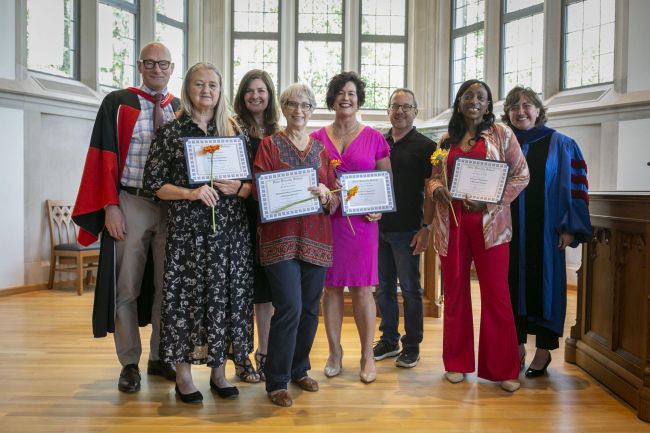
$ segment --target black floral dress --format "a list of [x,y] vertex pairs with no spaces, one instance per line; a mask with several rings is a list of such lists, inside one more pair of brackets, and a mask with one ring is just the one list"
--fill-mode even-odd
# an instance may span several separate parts
[[[253,331],[252,310],[253,287],[251,243],[243,199],[221,195],[216,207],[216,233],[213,232],[211,208],[199,201],[175,200],[170,202],[162,307],[160,355],[162,360],[173,363],[207,364],[211,368],[219,367],[231,351],[236,362],[243,362],[252,350]],[[151,146],[144,172],[144,188],[156,193],[166,183],[187,188],[196,188],[189,184],[183,143],[180,137],[207,136],[186,114],[167,124],[159,130]],[[207,135],[218,135],[215,123],[210,122]]]

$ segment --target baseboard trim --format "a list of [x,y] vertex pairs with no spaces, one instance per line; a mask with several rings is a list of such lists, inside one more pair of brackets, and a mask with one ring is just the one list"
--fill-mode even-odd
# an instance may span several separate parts
[[[38,283],[34,284],[14,287],[8,288],[0,289],[0,297],[11,296],[11,295],[20,294],[43,290],[48,290],[48,283]],[[63,281],[54,281],[53,289],[66,288],[74,287],[74,284],[76,284],[76,280],[67,280]],[[94,285],[94,277],[92,283]]]
[[45,290],[47,289],[47,283],[41,283],[37,284],[27,285],[10,288],[0,289],[0,297],[10,296],[12,295],[25,293],[34,291]]

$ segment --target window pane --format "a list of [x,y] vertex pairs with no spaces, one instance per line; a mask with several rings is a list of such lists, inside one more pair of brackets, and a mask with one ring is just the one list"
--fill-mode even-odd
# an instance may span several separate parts
[[237,0],[233,1],[234,17],[234,31],[239,32],[269,32],[274,33],[279,31],[278,24],[278,17],[279,13],[278,0]]
[[543,3],[543,1],[537,0],[506,0],[506,13],[512,12],[534,6],[538,4]]
[[342,0],[299,0],[298,17],[298,33],[325,34],[342,34],[343,22],[343,4]]
[[465,27],[476,23],[484,21],[484,13],[485,9],[484,0],[455,0],[455,12],[454,29]]
[[164,44],[170,51],[172,60],[175,64],[174,68],[174,72],[170,79],[168,86],[170,91],[175,95],[180,96],[181,92],[182,80],[186,68],[185,55],[185,32],[181,29],[158,22],[156,24],[156,40]]
[[615,0],[586,0],[566,5],[565,12],[563,75],[565,88],[570,88],[609,82],[613,80],[613,67],[615,16]]
[[27,64],[29,69],[56,75],[73,78],[76,73],[75,67],[76,49],[75,30],[77,23],[75,17],[75,0],[27,0]]
[[506,95],[509,90],[516,85],[530,87],[537,92],[542,92],[542,82],[543,36],[543,14],[541,13],[508,22],[504,25],[503,80],[502,96]]
[[233,70],[234,74],[233,81],[233,95],[235,95],[241,79],[245,73],[252,69],[261,69],[267,72],[271,77],[276,86],[278,85],[278,40],[270,40],[238,39],[234,41],[234,49]]
[[[308,83],[312,88],[316,96],[318,107],[325,107],[325,96],[329,79],[336,74],[341,72],[342,68],[342,42],[310,41],[299,41],[298,46],[298,81]],[[327,59],[326,63],[322,59]]]
[[185,0],[156,0],[156,12],[167,17],[180,22],[185,22]]
[[379,2],[376,0],[363,0],[362,5],[362,34],[367,35],[384,35],[405,36],[406,32],[406,0],[388,0]]
[[453,89],[451,97],[452,102],[456,92],[462,83],[468,79],[476,79],[483,80],[484,48],[484,34],[483,29],[454,39],[453,44],[453,50],[455,54],[460,52],[460,55],[454,56],[453,63],[454,64],[452,81]]
[[107,88],[122,88],[134,85],[135,81],[135,60],[137,59],[135,39],[135,15],[121,9],[100,3],[98,7],[98,50],[99,84]]
[[404,66],[405,52],[405,48],[404,44],[398,43],[367,43],[363,42],[361,46],[361,75],[366,81],[366,101],[364,107],[376,109],[383,109],[387,107],[389,96],[394,89],[405,85]]

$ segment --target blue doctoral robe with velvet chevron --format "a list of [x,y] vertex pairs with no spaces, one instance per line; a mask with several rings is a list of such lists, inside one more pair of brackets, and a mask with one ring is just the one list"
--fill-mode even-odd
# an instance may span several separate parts
[[[526,245],[525,232],[525,200],[529,198],[524,190],[519,197],[519,255],[518,302],[515,308],[515,314],[527,317],[526,288],[526,271],[525,254],[526,248],[543,248],[543,282],[542,286],[543,300],[543,317],[528,317],[528,320],[549,329],[559,335],[563,333],[567,302],[566,289],[566,273],[565,252],[558,249],[559,235],[564,232],[574,234],[575,238],[570,246],[575,247],[590,239],[592,231],[588,208],[588,194],[587,167],[576,141],[554,130],[551,137],[545,168],[545,190],[543,245]],[[535,140],[527,143],[521,143],[523,153],[527,156],[530,145],[543,137],[539,137]]]

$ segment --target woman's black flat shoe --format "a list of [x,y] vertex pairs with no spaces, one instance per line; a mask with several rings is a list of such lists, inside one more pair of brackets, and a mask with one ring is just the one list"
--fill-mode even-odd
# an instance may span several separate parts
[[552,358],[549,352],[549,356],[547,361],[543,367],[543,368],[538,370],[529,367],[525,372],[525,376],[529,378],[534,378],[542,376],[546,373],[548,367],[552,359]]
[[220,388],[216,385],[210,377],[210,386],[211,390],[215,391],[220,398],[225,399],[235,399],[239,396],[239,392],[236,386]]
[[179,389],[177,385],[176,384],[175,389],[176,395],[179,397],[182,402],[190,404],[198,404],[202,403],[203,397],[200,391],[198,391],[191,393],[187,394],[183,394]]

